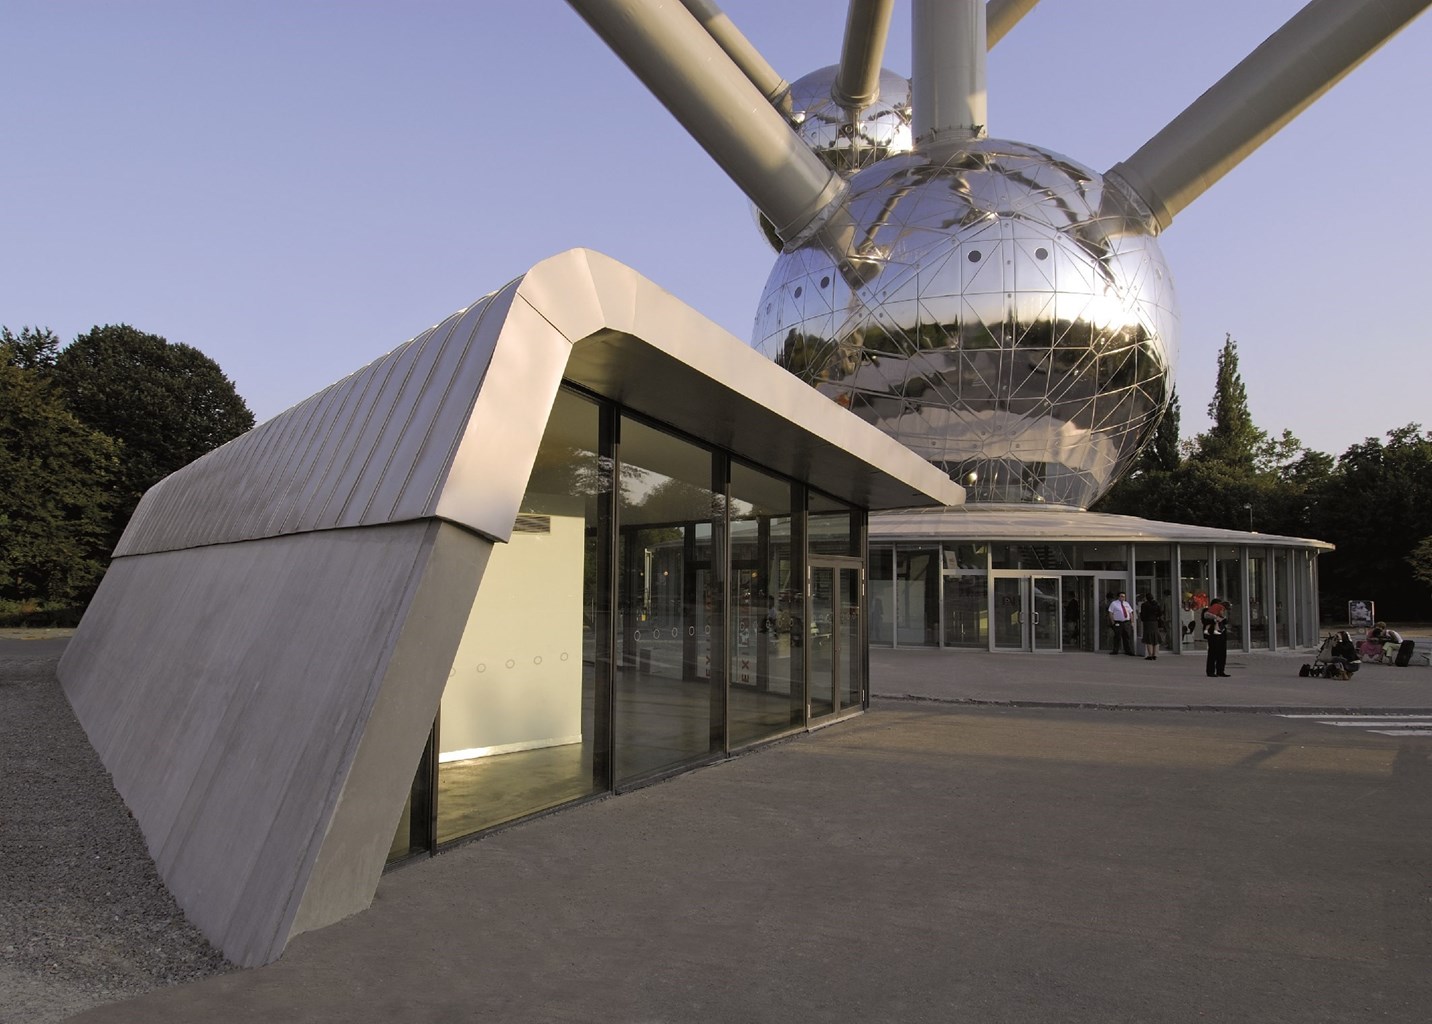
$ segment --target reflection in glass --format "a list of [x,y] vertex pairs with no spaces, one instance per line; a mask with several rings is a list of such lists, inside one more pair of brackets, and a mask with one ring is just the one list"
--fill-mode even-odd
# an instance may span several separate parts
[[1216,549],[1216,580],[1214,585],[1217,592],[1214,596],[1223,598],[1229,607],[1229,617],[1226,630],[1228,635],[1228,646],[1230,650],[1241,649],[1245,642],[1247,623],[1243,621],[1243,598],[1245,590],[1240,549],[1231,545],[1218,545]]
[[893,579],[893,549],[885,546],[871,547],[869,554],[869,566],[867,580],[867,590],[870,598],[869,619],[869,641],[872,645],[891,646],[894,636],[895,583]]
[[934,646],[938,644],[937,625],[939,621],[940,553],[938,548],[897,550],[895,558],[895,591],[897,614],[897,644],[907,646]]
[[544,435],[509,543],[494,545],[441,702],[438,753],[438,842],[443,842],[593,793],[605,786],[595,767],[604,738],[594,726],[595,688],[596,549],[598,494],[608,486],[608,467],[598,457],[598,408],[585,398],[561,390]]
[[809,551],[813,554],[822,554],[856,556],[861,555],[859,534],[854,525],[853,511],[849,506],[812,491],[808,500],[809,517],[808,522],[809,537],[808,542]]
[[1274,550],[1274,620],[1276,624],[1276,635],[1275,642],[1278,647],[1285,649],[1292,646],[1293,626],[1294,615],[1297,604],[1293,583],[1292,564],[1289,550],[1280,548]]
[[1264,549],[1248,549],[1248,634],[1250,647],[1257,649],[1266,649],[1269,644],[1269,632],[1268,611],[1265,588],[1267,559]]
[[790,729],[803,721],[804,699],[800,621],[803,601],[798,560],[793,557],[791,538],[792,484],[733,461],[730,476],[729,522],[732,576],[731,666],[728,705],[731,746],[741,746]]
[[1180,565],[1181,581],[1181,626],[1185,645],[1202,645],[1201,614],[1214,596],[1209,575],[1209,561],[1206,556],[1208,548],[1188,546],[1182,549]]
[[835,629],[838,655],[840,660],[838,680],[841,710],[846,710],[862,705],[864,685],[863,670],[864,660],[860,643],[860,623],[862,612],[860,597],[860,571],[852,567],[841,567],[837,570],[840,601]]
[[835,669],[836,663],[834,625],[838,600],[835,569],[828,565],[811,565],[810,577],[810,717],[815,718],[835,713]]
[[985,574],[976,575],[950,575],[945,577],[945,609],[946,619],[944,641],[946,646],[988,648],[988,582]]
[[723,498],[711,490],[713,455],[708,451],[624,416],[620,427],[621,485],[619,489],[618,612],[615,672],[614,752],[617,782],[632,780],[698,758],[720,747],[724,713],[713,716],[713,702],[725,697],[719,678],[713,680],[713,667],[720,665],[723,554],[717,550],[715,528],[723,517]]
[[1023,609],[1028,579],[1023,577],[999,577],[994,580],[995,631],[994,644],[996,649],[1023,650]]
[[[1142,604],[1143,595],[1152,594],[1162,610],[1170,633],[1177,629],[1179,618],[1172,579],[1172,564],[1170,558],[1170,545],[1136,545],[1135,600],[1136,605]],[[1138,649],[1142,651],[1143,626],[1141,621],[1136,630]],[[1166,649],[1172,649],[1174,640],[1171,635],[1165,639]]]

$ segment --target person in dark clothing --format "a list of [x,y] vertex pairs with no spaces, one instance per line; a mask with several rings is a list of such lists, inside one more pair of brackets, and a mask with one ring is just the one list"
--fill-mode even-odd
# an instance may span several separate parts
[[1356,671],[1359,665],[1359,657],[1357,648],[1347,631],[1338,631],[1330,652],[1330,664],[1332,671],[1332,678],[1347,679]]
[[1145,660],[1156,660],[1160,639],[1160,629],[1162,628],[1164,614],[1162,608],[1151,592],[1146,594],[1138,609],[1142,633],[1142,638],[1146,651]]
[[1207,644],[1206,675],[1210,677],[1229,677],[1226,672],[1227,628],[1227,604],[1222,598],[1215,598],[1203,611],[1202,616],[1204,635]]

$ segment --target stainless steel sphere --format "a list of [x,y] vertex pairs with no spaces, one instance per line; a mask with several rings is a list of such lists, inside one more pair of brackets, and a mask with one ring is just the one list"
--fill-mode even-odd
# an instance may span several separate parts
[[915,450],[967,487],[970,502],[1038,502],[1085,508],[1113,485],[1150,437],[1171,398],[1178,320],[1171,277],[1159,248],[1120,192],[1095,172],[1060,155],[1019,142],[978,140],[941,159],[914,153],[882,160],[851,177],[845,224],[856,258],[839,258],[815,241],[778,257],[758,306],[752,344],[832,398]]
[[[830,98],[840,66],[833,65],[811,72],[790,85],[791,112],[790,121],[798,136],[831,168],[846,176],[885,158],[910,152],[913,148],[911,94],[911,85],[908,79],[884,69],[879,74],[877,98],[859,113],[854,121],[849,121],[846,112]],[[752,211],[763,234],[772,247],[779,250],[781,245],[768,221],[752,206]]]
[[887,157],[910,152],[912,148],[911,119],[911,86],[908,79],[882,68],[879,78],[877,98],[850,123],[845,111],[832,100],[831,92],[838,73],[838,64],[813,71],[792,83],[790,91],[792,110],[790,120],[801,139],[831,167],[847,175]]

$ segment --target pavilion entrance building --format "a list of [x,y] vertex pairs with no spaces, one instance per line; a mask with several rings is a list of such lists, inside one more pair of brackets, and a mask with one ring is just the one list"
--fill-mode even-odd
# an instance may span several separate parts
[[1105,609],[1121,591],[1137,605],[1138,596],[1152,592],[1164,611],[1168,625],[1165,652],[1203,651],[1199,610],[1216,596],[1232,603],[1230,649],[1248,651],[1314,647],[1319,642],[1317,555],[1333,546],[1318,540],[1205,528],[1062,508],[969,504],[953,508],[879,513],[871,517],[869,561],[870,641],[873,645],[970,648],[993,651],[1049,652],[1109,650],[1111,642]]

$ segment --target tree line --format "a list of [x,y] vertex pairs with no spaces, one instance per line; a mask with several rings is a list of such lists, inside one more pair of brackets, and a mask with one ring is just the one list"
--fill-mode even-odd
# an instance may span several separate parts
[[197,349],[121,324],[94,327],[64,347],[49,329],[0,327],[0,619],[62,623],[74,621],[100,582],[111,553],[144,491],[163,477],[254,426],[254,416],[217,364]]
[[1289,430],[1275,436],[1257,427],[1248,410],[1246,389],[1239,373],[1237,343],[1228,335],[1218,358],[1215,388],[1208,412],[1213,424],[1208,431],[1180,443],[1178,395],[1133,470],[1101,499],[1091,510],[1210,527],[1258,532],[1324,540],[1337,546],[1318,560],[1323,621],[1342,620],[1348,599],[1374,599],[1380,617],[1406,622],[1432,620],[1432,435],[1415,423],[1389,430],[1383,438],[1367,438],[1336,457],[1306,448]]
[[[254,426],[254,415],[215,362],[195,348],[121,324],[95,327],[63,347],[49,329],[0,327],[0,617],[19,612],[41,620],[75,620],[105,572],[109,557],[143,493],[158,480]],[[1350,599],[1374,599],[1383,618],[1432,621],[1432,436],[1415,422],[1351,446],[1339,458],[1309,449],[1287,430],[1276,436],[1257,428],[1249,412],[1235,341],[1229,335],[1219,355],[1208,431],[1180,442],[1178,395],[1133,469],[1092,510],[1202,526],[1322,539],[1338,547],[1318,560],[1324,619],[1339,619]]]

